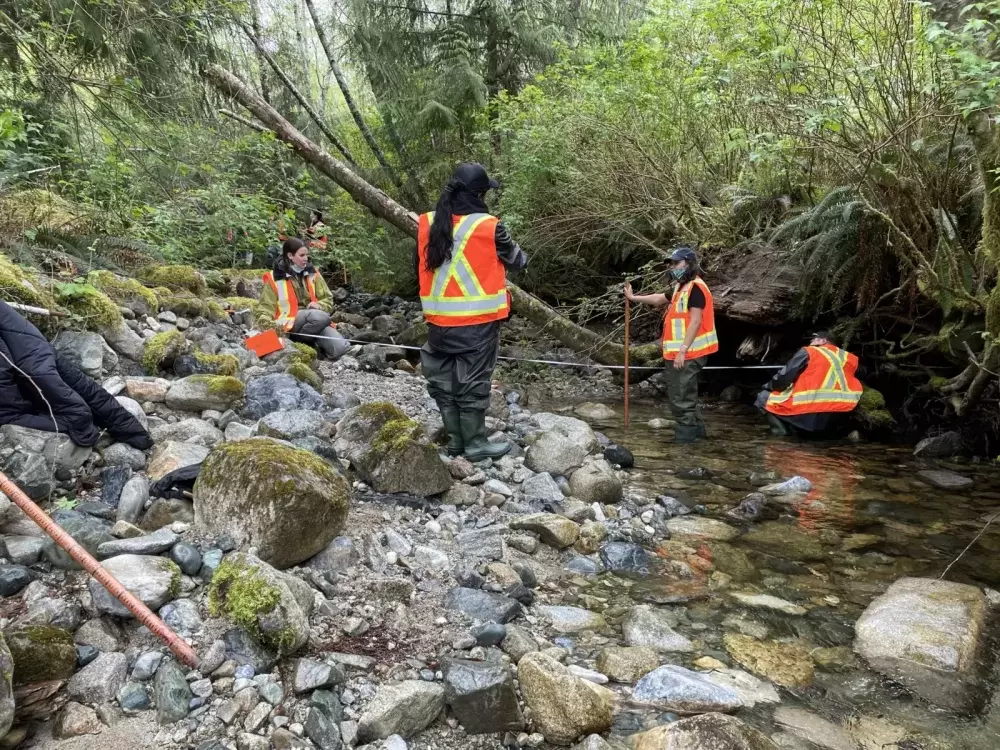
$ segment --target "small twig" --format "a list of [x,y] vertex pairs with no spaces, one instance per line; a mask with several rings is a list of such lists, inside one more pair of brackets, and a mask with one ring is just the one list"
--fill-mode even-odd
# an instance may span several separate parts
[[945,569],[940,576],[938,580],[943,580],[949,571],[983,535],[989,527],[1000,515],[1000,511],[997,511],[986,523],[983,528],[962,551]]
[[967,341],[963,341],[963,345],[972,363],[979,369],[992,376],[1000,378],[998,374],[993,372],[986,368],[984,364],[980,363],[971,349]]

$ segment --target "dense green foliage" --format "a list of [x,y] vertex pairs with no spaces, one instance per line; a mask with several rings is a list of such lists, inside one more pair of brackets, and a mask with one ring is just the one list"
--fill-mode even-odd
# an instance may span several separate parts
[[219,98],[197,75],[209,61],[236,72],[300,131],[382,190],[414,210],[428,210],[457,160],[484,161],[505,183],[496,207],[533,258],[525,279],[527,287],[555,301],[601,312],[594,300],[617,289],[624,272],[659,271],[663,253],[678,242],[699,243],[712,271],[725,273],[734,258],[758,257],[763,272],[785,266],[802,274],[800,315],[829,323],[870,344],[868,353],[909,368],[932,364],[966,370],[942,387],[962,412],[982,396],[990,377],[969,356],[1000,366],[1000,297],[996,269],[1000,256],[1000,138],[996,135],[1000,2],[909,2],[905,0],[676,0],[554,2],[550,0],[249,0],[95,0],[85,4],[0,0],[0,237],[20,260],[36,252],[48,272],[139,269],[164,262],[209,268],[262,267],[281,230],[301,231],[312,209],[323,210],[328,247],[314,253],[327,272],[350,274],[370,288],[404,291],[410,281],[411,241],[366,214],[332,181],[304,163],[250,114]]

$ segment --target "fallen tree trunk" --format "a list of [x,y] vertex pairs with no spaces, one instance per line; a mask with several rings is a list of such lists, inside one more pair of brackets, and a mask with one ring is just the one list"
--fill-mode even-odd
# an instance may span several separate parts
[[[256,92],[230,72],[212,63],[204,67],[202,73],[205,80],[221,93],[237,101],[247,109],[262,123],[273,131],[278,138],[292,147],[299,156],[341,186],[356,201],[377,216],[416,240],[418,216],[360,177],[345,164],[326,152],[300,132]],[[544,333],[553,337],[569,348],[586,355],[601,364],[619,365],[624,363],[624,345],[607,340],[598,334],[574,323],[531,294],[508,282],[514,312],[533,322]],[[631,362],[636,365],[659,363],[662,359],[658,344],[649,344],[631,349]]]

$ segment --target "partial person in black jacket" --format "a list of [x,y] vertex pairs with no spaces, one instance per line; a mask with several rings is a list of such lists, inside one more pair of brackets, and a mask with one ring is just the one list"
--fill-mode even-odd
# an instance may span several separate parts
[[49,342],[36,327],[26,320],[5,302],[0,301],[0,423],[65,434],[77,445],[90,447],[97,443],[102,429],[106,429],[113,438],[144,451],[154,445],[150,435],[129,412],[98,384],[85,375],[66,359],[59,357]]

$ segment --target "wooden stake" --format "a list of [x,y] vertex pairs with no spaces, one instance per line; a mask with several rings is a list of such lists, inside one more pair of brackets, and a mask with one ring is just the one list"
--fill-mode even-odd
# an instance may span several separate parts
[[624,364],[624,428],[627,433],[629,424],[629,350],[630,344],[629,340],[630,336],[630,301],[626,296],[625,301]]

